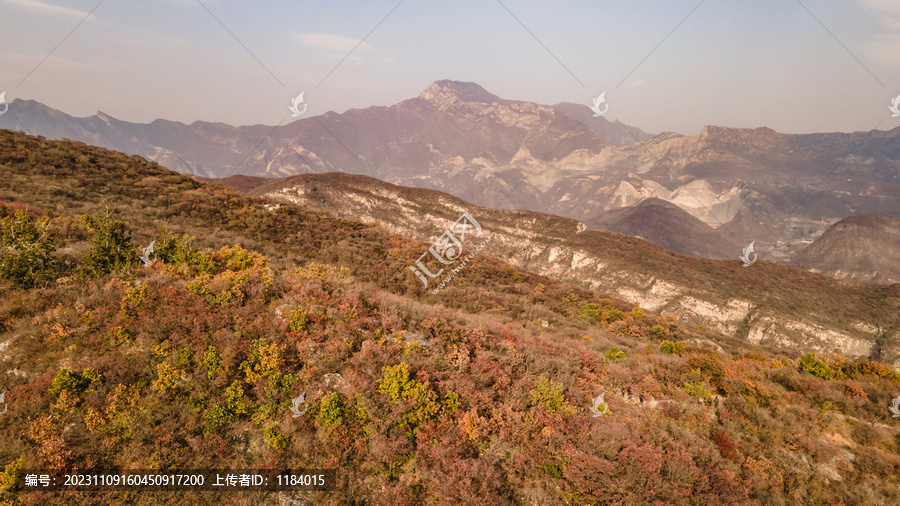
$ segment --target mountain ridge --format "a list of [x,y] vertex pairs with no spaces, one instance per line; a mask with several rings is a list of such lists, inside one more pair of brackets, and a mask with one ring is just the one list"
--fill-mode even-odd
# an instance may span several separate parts
[[[465,210],[495,235],[485,253],[523,269],[630,300],[649,310],[672,313],[688,325],[698,325],[757,344],[798,347],[809,350],[838,352],[857,357],[879,352],[878,358],[900,367],[900,321],[894,321],[900,313],[900,284],[889,286],[848,283],[762,260],[747,269],[741,266],[739,247],[732,260],[706,260],[683,256],[640,238],[595,230],[574,219],[522,210],[495,210],[478,207],[454,196],[427,189],[406,188],[366,176],[332,173],[299,175],[255,184],[250,194],[330,212],[345,219],[378,224],[387,231],[424,242],[431,242]],[[837,300],[848,301],[849,293],[861,290],[886,303],[880,316],[862,317],[832,303]],[[885,347],[875,343],[893,343]]]
[[[233,127],[219,123],[196,122],[188,125],[161,120],[145,125],[122,122],[108,116],[76,119],[32,102],[13,101],[10,112],[0,118],[0,127],[15,128],[20,122],[32,132],[52,138],[66,137],[147,157],[181,172],[210,178],[238,174],[272,177],[337,171],[370,175],[396,184],[441,190],[487,208],[523,208],[589,222],[608,212],[654,197],[671,202],[713,228],[723,228],[736,245],[757,241],[756,248],[770,260],[786,263],[829,226],[848,215],[881,212],[900,217],[900,130],[846,133],[781,134],[768,128],[740,129],[710,125],[691,135],[664,133],[648,138],[634,129],[635,143],[615,144],[624,138],[603,139],[603,129],[622,135],[630,128],[587,114],[584,104],[546,106],[530,102],[501,99],[475,83],[444,80],[432,83],[417,96],[389,106],[375,106],[302,118],[276,129],[260,125]],[[567,115],[558,108],[578,110]]]

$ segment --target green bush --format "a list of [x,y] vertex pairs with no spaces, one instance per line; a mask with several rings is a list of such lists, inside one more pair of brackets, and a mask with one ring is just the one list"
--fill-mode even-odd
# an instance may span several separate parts
[[321,400],[319,417],[325,427],[341,426],[346,409],[339,393],[335,392],[326,396]]
[[606,354],[606,359],[610,361],[614,361],[626,358],[626,354],[622,351],[616,347],[612,347]]
[[292,332],[300,332],[307,329],[308,318],[306,309],[302,307],[293,310],[289,315],[287,320],[289,328]]
[[263,432],[266,443],[268,447],[274,450],[282,450],[287,447],[287,440],[276,427],[266,427]]
[[689,395],[701,398],[705,400],[709,404],[712,400],[712,394],[708,390],[704,384],[697,384],[685,383],[683,386],[685,390]]
[[185,366],[187,369],[191,369],[192,365],[191,360],[192,357],[190,348],[185,347],[178,350],[175,355],[175,360],[177,364]]
[[19,458],[6,465],[3,472],[0,475],[0,491],[10,490],[15,486],[24,463],[25,459],[25,453],[22,453]]
[[564,389],[563,385],[552,382],[546,378],[542,378],[531,392],[531,405],[542,405],[549,413],[556,413],[560,412],[566,415],[570,415],[575,414],[578,410],[566,402],[564,394]]
[[291,392],[291,388],[296,380],[292,374],[272,374],[268,380],[268,384],[265,388],[265,395],[269,397],[282,397],[286,396]]
[[64,368],[59,370],[55,379],[52,381],[48,391],[49,394],[56,398],[64,391],[76,393],[80,391],[84,385],[85,381],[81,376],[76,373],[73,373],[69,370]]
[[123,221],[117,221],[112,218],[112,213],[108,211],[104,214],[94,217],[87,216],[82,219],[95,233],[91,249],[86,252],[84,260],[86,270],[96,276],[127,271],[136,258],[137,254],[137,248],[131,241],[131,236]]
[[415,382],[409,379],[409,374],[408,367],[405,363],[401,363],[394,366],[387,366],[382,369],[383,377],[378,383],[378,391],[383,394],[388,394],[391,399],[395,400],[405,396],[414,385],[410,384]]
[[216,266],[211,255],[195,249],[190,245],[195,238],[184,233],[180,238],[177,234],[169,234],[164,227],[155,241],[153,256],[162,263],[176,268],[185,267],[190,273],[199,275],[212,274],[216,271]]
[[225,270],[240,271],[253,267],[262,267],[264,268],[268,266],[268,259],[264,256],[256,252],[244,250],[239,244],[232,247],[223,247],[215,253],[215,259]]
[[426,384],[421,382],[413,381],[413,385],[406,396],[413,402],[412,408],[404,414],[405,425],[408,429],[407,434],[409,437],[417,432],[419,426],[432,420],[440,410],[441,406],[438,398],[434,391]]
[[452,415],[460,408],[459,398],[458,394],[455,392],[450,392],[446,394],[444,401],[444,407],[445,411],[448,415]]
[[666,340],[661,343],[659,348],[661,352],[671,355],[672,354],[677,354],[682,352],[686,346],[684,342],[673,342]]
[[203,356],[202,365],[206,366],[208,379],[212,379],[216,372],[222,369],[222,359],[215,346],[210,345],[205,352]]
[[560,479],[562,478],[562,471],[561,466],[554,465],[549,463],[545,463],[541,466],[541,470],[546,474],[555,478]]
[[147,284],[141,284],[140,286],[128,289],[122,299],[121,310],[123,314],[133,317],[136,316],[138,310],[141,304],[147,297]]
[[625,313],[616,309],[605,311],[602,319],[608,323],[612,323],[616,321],[625,320]]
[[217,402],[211,405],[204,414],[203,429],[203,434],[213,433],[232,422],[233,416],[226,406],[225,406]]
[[239,380],[235,380],[226,390],[226,406],[229,412],[236,415],[241,414],[249,414],[252,407],[253,407],[251,403],[244,399],[244,391],[243,386]]
[[249,383],[253,383],[262,378],[269,378],[277,373],[281,366],[282,362],[280,347],[276,344],[259,339],[252,342],[252,351],[247,359],[240,364],[239,368],[245,375]]
[[47,222],[43,221],[37,225],[33,221],[31,214],[23,211],[17,211],[14,216],[5,217],[2,221],[2,244],[0,244],[0,277],[10,280],[17,288],[27,289],[44,285],[54,277],[54,262],[52,254],[55,248],[47,237]]
[[835,374],[824,362],[817,360],[814,354],[810,353],[803,356],[800,361],[801,370],[821,379],[828,380],[834,378]]
[[591,317],[600,317],[600,310],[598,305],[594,303],[588,303],[581,309],[580,316],[588,318]]
[[80,376],[83,380],[87,380],[90,384],[99,383],[103,378],[102,373],[96,369],[90,368],[83,370]]
[[258,425],[262,425],[266,422],[273,419],[276,414],[283,412],[283,401],[291,396],[292,386],[297,379],[291,374],[276,374],[270,376],[263,392],[264,396],[262,402],[258,402],[256,409],[251,418],[252,422]]
[[419,426],[432,420],[440,410],[441,406],[436,393],[426,384],[409,378],[408,366],[403,362],[395,366],[387,366],[382,369],[383,377],[378,383],[378,391],[383,394],[389,395],[392,400],[397,401],[401,399],[411,401],[411,407],[405,412],[401,425],[407,429],[406,433],[408,437],[413,437],[418,431]]
[[875,361],[867,360],[862,360],[847,367],[845,373],[852,378],[862,378],[866,376],[872,376],[887,379],[896,383],[900,383],[900,374],[884,364]]
[[169,362],[162,362],[157,365],[157,379],[152,384],[151,388],[165,392],[175,388],[178,384],[180,380],[184,375],[184,371],[174,367]]

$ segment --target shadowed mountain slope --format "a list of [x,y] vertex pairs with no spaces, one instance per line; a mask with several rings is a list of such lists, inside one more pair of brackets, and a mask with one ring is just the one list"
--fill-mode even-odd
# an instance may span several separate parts
[[837,278],[884,283],[900,283],[900,218],[880,213],[873,213],[862,215],[850,216],[833,225],[792,260],[792,264],[800,268],[821,272]]
[[714,229],[675,205],[652,197],[636,205],[609,211],[585,223],[592,229],[600,229],[623,234],[637,236],[684,255],[704,258],[725,259],[735,258],[741,251],[739,246]]

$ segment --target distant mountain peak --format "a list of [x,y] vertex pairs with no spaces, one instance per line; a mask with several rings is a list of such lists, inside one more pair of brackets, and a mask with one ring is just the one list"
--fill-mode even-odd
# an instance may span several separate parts
[[635,205],[607,211],[592,219],[585,221],[589,228],[605,230],[612,232],[640,237],[671,250],[685,255],[704,258],[732,258],[734,251],[739,251],[739,246],[711,227],[675,204],[652,196]]
[[107,127],[112,127],[112,122],[116,120],[113,118],[101,111],[97,111],[95,116],[104,123],[105,123]]
[[428,86],[419,96],[419,98],[431,101],[442,102],[453,102],[459,100],[469,102],[481,102],[485,103],[502,102],[507,102],[497,96],[489,92],[479,85],[473,82],[466,82],[450,80],[439,80]]

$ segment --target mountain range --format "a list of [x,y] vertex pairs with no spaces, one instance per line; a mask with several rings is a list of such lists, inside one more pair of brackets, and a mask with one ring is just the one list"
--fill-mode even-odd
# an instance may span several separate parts
[[[643,207],[618,218],[608,213],[655,199],[673,204],[708,227],[708,231],[670,207],[664,211],[674,225],[667,244],[681,253],[716,258],[737,258],[742,247],[754,241],[761,258],[785,263],[810,244],[828,227],[850,215],[878,212],[900,217],[900,130],[845,133],[783,134],[767,128],[748,129],[711,126],[687,136],[669,132],[652,135],[630,126],[593,116],[586,105],[562,103],[551,106],[500,98],[474,83],[444,80],[432,83],[420,95],[388,107],[378,106],[303,118],[276,128],[260,125],[235,127],[219,123],[195,122],[189,125],[160,119],[147,125],[125,122],[101,113],[89,118],[74,118],[33,101],[15,100],[0,121],[0,126],[52,138],[69,138],[146,157],[180,172],[206,177],[224,177],[237,174],[270,177],[338,171],[375,177],[395,184],[440,190],[482,207],[531,210],[573,218],[593,227],[609,226],[656,241],[661,240],[659,226],[637,221],[656,214]],[[676,229],[688,235],[675,240]]]

